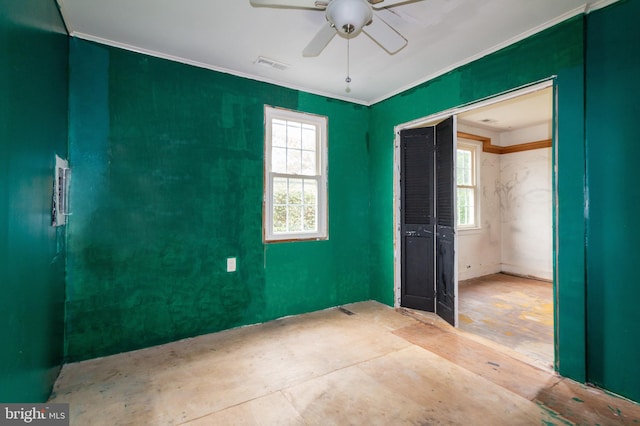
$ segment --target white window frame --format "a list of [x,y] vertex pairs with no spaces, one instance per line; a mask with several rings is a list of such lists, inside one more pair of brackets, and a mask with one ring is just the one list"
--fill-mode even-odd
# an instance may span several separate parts
[[[482,143],[475,141],[458,139],[457,144],[457,149],[464,149],[472,152],[472,171],[473,183],[472,187],[474,192],[474,212],[473,210],[474,223],[470,225],[459,225],[456,218],[456,228],[460,231],[468,231],[481,229],[481,200],[479,188],[480,188],[480,172],[482,148]],[[456,181],[456,193],[459,186]]]
[[[263,236],[265,242],[301,241],[308,240],[328,240],[328,197],[327,193],[328,171],[328,117],[274,107],[265,105],[264,113],[265,121],[265,133],[264,178],[263,219]],[[273,187],[274,179],[280,177],[299,179],[301,178],[317,180],[317,228],[316,232],[303,231],[299,232],[274,232],[273,219]],[[272,123],[274,119],[293,121],[316,126],[316,175],[289,174],[272,172]]]

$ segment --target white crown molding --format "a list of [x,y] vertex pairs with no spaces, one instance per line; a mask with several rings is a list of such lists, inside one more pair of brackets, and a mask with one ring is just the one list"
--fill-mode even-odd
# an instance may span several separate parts
[[405,86],[370,102],[369,106],[390,98],[394,96],[447,73],[455,69],[498,51],[510,45],[520,41],[554,26],[564,21],[581,14],[587,14],[593,11],[606,7],[619,1],[620,0],[599,0],[590,5],[586,3],[582,6],[574,9],[556,18],[529,30],[504,42],[498,44],[480,53],[467,58],[439,71]]
[[587,14],[591,12],[608,6],[619,1],[620,0],[599,0],[590,5],[586,5],[585,9],[585,13],[587,13]]
[[458,68],[489,55],[581,14],[587,14],[615,3],[620,0],[599,0],[591,4],[586,3],[582,6],[569,11],[559,16],[496,45],[477,54],[468,57],[449,66],[372,100],[366,100],[345,96],[341,96],[331,93],[309,89],[298,85],[285,83],[253,74],[241,72],[234,70],[155,51],[91,35],[73,30],[65,16],[64,0],[56,0],[70,36],[130,51],[210,70],[279,86],[298,91],[365,106],[370,106],[383,101],[443,75]]
[[346,97],[341,97],[334,94],[326,93],[319,91],[313,91],[307,88],[291,84],[287,84],[277,81],[251,74],[212,65],[172,55],[138,47],[108,39],[87,34],[81,32],[73,31],[70,36],[80,39],[118,48],[129,51],[181,63],[222,73],[271,84],[316,95],[322,96],[360,105],[369,106],[370,104],[363,100]]
[[63,0],[56,0],[56,3],[62,19],[66,28],[68,34],[71,35],[73,31],[71,24],[69,19],[67,19],[67,15],[65,9]]
[[[509,46],[550,28],[562,22],[579,15],[586,13],[587,5],[585,5],[567,12],[553,19],[509,39],[479,53],[464,59],[445,68],[404,86],[390,93],[372,101],[369,105],[375,104],[390,98],[403,92],[434,79],[458,68],[489,55]],[[618,0],[603,0],[597,3],[607,2],[611,3]]]

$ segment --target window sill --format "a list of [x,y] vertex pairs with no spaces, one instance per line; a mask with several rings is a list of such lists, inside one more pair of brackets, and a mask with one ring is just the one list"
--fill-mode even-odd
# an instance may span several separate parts
[[460,229],[459,227],[456,232],[460,235],[472,235],[481,233],[484,230],[480,227],[475,227],[473,228],[464,228]]
[[298,236],[293,235],[279,238],[265,238],[264,241],[265,244],[278,243],[303,242],[324,241],[328,240],[328,236],[302,236],[298,237]]

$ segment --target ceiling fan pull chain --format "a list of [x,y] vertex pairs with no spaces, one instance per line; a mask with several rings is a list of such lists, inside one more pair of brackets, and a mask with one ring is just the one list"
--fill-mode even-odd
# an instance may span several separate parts
[[351,81],[350,74],[350,65],[349,60],[350,54],[349,50],[350,46],[350,37],[347,37],[347,76],[345,80],[348,85]]

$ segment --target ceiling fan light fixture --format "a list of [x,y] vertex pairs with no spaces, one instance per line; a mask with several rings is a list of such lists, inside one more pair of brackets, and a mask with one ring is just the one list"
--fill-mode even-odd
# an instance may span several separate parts
[[328,5],[326,11],[327,20],[333,25],[338,32],[349,35],[359,32],[363,27],[371,21],[372,17],[372,9],[369,3],[365,0],[332,0]]

